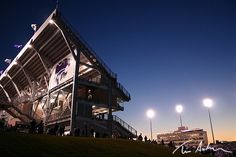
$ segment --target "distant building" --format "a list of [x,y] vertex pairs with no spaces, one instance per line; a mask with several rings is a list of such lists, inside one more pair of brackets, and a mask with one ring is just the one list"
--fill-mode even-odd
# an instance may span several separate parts
[[159,134],[157,136],[157,142],[160,143],[162,142],[162,139],[166,145],[167,144],[171,141],[174,142],[175,146],[178,146],[184,143],[185,142],[192,140],[192,141],[187,143],[185,146],[188,147],[197,147],[200,143],[202,140],[202,143],[204,146],[208,144],[207,136],[207,132],[202,129],[196,129],[188,130],[188,127],[184,127],[178,127],[178,130],[171,133],[167,133]]

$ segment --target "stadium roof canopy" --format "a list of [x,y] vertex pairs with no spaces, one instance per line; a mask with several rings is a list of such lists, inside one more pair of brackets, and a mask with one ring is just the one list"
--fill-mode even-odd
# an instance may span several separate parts
[[[36,80],[43,74],[47,73],[50,78],[50,70],[52,67],[66,56],[71,53],[73,54],[74,58],[76,58],[76,51],[73,49],[78,48],[82,52],[80,56],[80,62],[86,62],[87,59],[97,67],[107,76],[111,77],[116,80],[117,75],[110,70],[110,69],[99,57],[86,43],[80,36],[79,34],[75,32],[71,26],[68,26],[68,22],[65,21],[57,10],[54,10],[53,12],[35,33],[33,36],[23,48],[3,73],[0,77],[0,95],[1,101],[7,102],[11,102],[11,98],[15,96],[20,94],[19,90],[20,91],[31,84],[31,82]],[[122,88],[125,94],[129,94],[126,90]]]

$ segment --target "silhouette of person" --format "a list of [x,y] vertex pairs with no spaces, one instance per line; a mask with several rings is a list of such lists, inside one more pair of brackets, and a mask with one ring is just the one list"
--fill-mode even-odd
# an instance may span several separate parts
[[144,139],[145,142],[147,142],[147,136],[145,136]]
[[62,136],[63,136],[65,131],[65,127],[62,123],[62,125],[60,125],[59,130],[59,135]]
[[162,138],[161,143],[163,146],[164,144],[164,140]]
[[30,123],[30,133],[34,133],[35,131],[36,126],[36,122],[34,118]]
[[57,135],[59,126],[58,127],[58,123],[56,123],[53,130],[53,134],[56,135]]
[[38,129],[38,134],[43,134],[44,125],[42,120],[41,120],[37,127]]
[[90,137],[93,137],[94,135],[94,129],[92,127],[90,130]]
[[142,133],[140,133],[139,137],[138,135],[138,140],[141,141],[143,141]]
[[80,130],[81,129],[77,128],[76,127],[74,135],[76,136],[80,136]]

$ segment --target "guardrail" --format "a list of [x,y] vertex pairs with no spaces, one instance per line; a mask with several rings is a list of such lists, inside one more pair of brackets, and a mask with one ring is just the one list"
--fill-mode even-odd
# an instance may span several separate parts
[[66,114],[62,115],[61,113],[56,113],[51,115],[50,115],[47,121],[47,123],[54,121],[60,120],[63,119],[70,118],[71,115],[70,114]]
[[79,77],[79,79],[87,82],[92,82],[93,83],[100,84],[101,82],[101,78],[89,78]]
[[120,118],[118,116],[114,115],[113,116],[113,121],[116,121],[117,122],[123,127],[129,131],[134,135],[137,136],[137,130],[136,130],[131,126]]
[[17,106],[13,105],[7,109],[7,111],[12,113],[13,114],[12,117],[13,115],[17,117],[14,118],[19,118],[21,120],[25,122],[28,122],[32,120],[34,118],[32,117],[28,114],[21,111]]
[[117,82],[117,86],[130,100],[130,93],[124,88],[122,84],[118,83]]

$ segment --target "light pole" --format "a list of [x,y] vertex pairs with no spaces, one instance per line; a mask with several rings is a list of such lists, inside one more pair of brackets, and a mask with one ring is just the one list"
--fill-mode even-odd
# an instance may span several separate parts
[[180,126],[182,127],[183,126],[182,123],[182,119],[181,114],[183,110],[183,106],[181,104],[177,104],[176,107],[176,112],[179,114],[180,118]]
[[212,122],[211,118],[210,109],[213,105],[213,100],[209,98],[205,98],[204,100],[203,98],[203,104],[206,108],[207,106],[210,123],[211,129],[212,134],[213,142],[214,144],[215,142],[215,140],[214,135]]
[[152,139],[152,119],[155,115],[155,114],[154,110],[150,109],[148,110],[147,110],[146,114],[147,116],[150,120],[150,127],[151,137],[151,141]]

